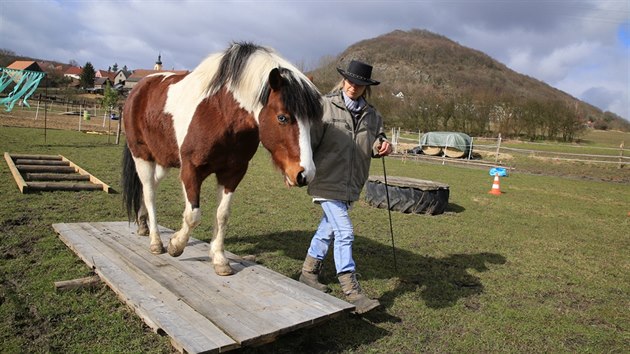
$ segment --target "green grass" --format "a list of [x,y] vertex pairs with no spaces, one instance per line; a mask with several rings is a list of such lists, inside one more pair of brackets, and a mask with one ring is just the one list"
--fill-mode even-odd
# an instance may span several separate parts
[[[363,317],[343,316],[313,328],[292,332],[260,348],[245,348],[243,352],[411,353],[415,352],[626,352],[630,345],[630,265],[629,260],[630,188],[625,184],[516,173],[501,179],[502,196],[488,195],[493,179],[483,170],[387,159],[387,174],[445,182],[450,186],[449,208],[445,214],[434,216],[392,213],[398,272],[394,268],[387,212],[359,201],[351,213],[356,230],[355,255],[363,288],[382,302],[384,309]],[[55,292],[53,282],[88,276],[91,270],[58,239],[50,224],[61,222],[110,221],[126,220],[120,195],[97,192],[46,192],[21,195],[5,163],[0,169],[0,352],[172,352],[168,338],[155,334],[105,286],[69,292]],[[310,200],[304,189],[287,189],[262,148],[252,161],[250,170],[237,190],[225,247],[234,254],[255,254],[259,263],[287,276],[296,278],[309,242],[322,213]],[[0,148],[11,153],[62,154],[119,191],[121,146],[107,144],[107,137],[67,131],[48,130],[45,143],[42,129],[0,127]],[[183,203],[176,169],[162,183],[158,200],[159,223],[174,230],[180,226]],[[209,242],[214,201],[214,180],[206,180],[202,202],[204,220],[192,236]],[[330,257],[325,262],[323,281],[330,283],[335,296],[342,297]],[[381,161],[374,160],[372,174],[382,174]]]

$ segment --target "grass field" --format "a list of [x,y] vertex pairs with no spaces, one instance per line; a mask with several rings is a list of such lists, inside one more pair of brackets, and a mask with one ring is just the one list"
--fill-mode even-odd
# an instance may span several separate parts
[[[630,349],[630,187],[626,184],[514,172],[501,180],[502,196],[488,195],[493,180],[486,170],[387,159],[387,174],[439,181],[451,186],[448,212],[437,216],[392,214],[398,271],[394,269],[387,212],[358,201],[352,213],[356,233],[355,256],[364,289],[383,303],[383,309],[362,317],[344,316],[313,328],[293,332],[265,346],[240,350],[245,353],[266,352],[289,353],[303,352],[360,353],[466,352],[485,353],[565,352],[622,353]],[[0,352],[166,353],[173,352],[168,339],[150,331],[105,285],[76,291],[55,292],[53,282],[91,275],[88,267],[58,239],[50,224],[61,222],[112,221],[126,220],[120,195],[97,192],[64,192],[20,193],[4,161],[0,170]],[[251,166],[236,195],[226,242],[227,250],[240,255],[254,254],[260,264],[296,279],[309,242],[322,212],[311,202],[304,189],[286,189],[278,172],[271,167],[269,155],[261,149],[252,161]],[[62,154],[119,191],[121,146],[107,143],[107,136],[48,129],[45,143],[42,130],[2,126],[0,130],[0,150],[15,153]],[[161,185],[158,197],[159,223],[174,230],[179,227],[183,203],[176,170]],[[203,222],[192,234],[196,238],[209,241],[214,200],[214,180],[204,183]],[[323,281],[330,283],[335,296],[342,297],[331,259],[326,260]],[[382,174],[382,163],[376,159],[372,165],[372,174]],[[626,176],[630,172],[623,170],[615,172]]]

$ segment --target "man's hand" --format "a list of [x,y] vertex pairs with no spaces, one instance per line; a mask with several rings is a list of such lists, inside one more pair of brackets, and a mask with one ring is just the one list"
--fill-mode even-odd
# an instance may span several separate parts
[[378,153],[381,157],[389,155],[392,151],[392,147],[390,143],[387,140],[381,139],[381,143],[378,149]]

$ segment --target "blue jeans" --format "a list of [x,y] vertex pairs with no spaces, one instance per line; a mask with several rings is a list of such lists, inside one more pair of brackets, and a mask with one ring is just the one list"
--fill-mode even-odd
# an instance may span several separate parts
[[355,272],[355,263],[352,256],[352,244],[354,239],[353,228],[348,212],[349,203],[337,200],[325,200],[320,203],[324,213],[317,230],[313,237],[308,251],[308,255],[319,260],[323,260],[327,253],[331,243],[334,241],[333,252],[337,274],[345,272]]

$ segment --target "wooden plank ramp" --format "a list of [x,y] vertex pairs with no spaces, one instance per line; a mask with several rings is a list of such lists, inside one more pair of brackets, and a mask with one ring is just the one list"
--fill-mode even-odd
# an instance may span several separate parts
[[[274,340],[281,335],[297,329],[309,327],[353,310],[354,306],[344,301],[309,287],[297,281],[233,254],[226,252],[235,274],[227,277],[218,276],[214,273],[209,256],[210,244],[191,238],[183,254],[178,259],[167,255],[154,255],[150,253],[148,237],[137,236],[135,224],[125,222],[102,222],[98,223],[61,223],[52,225],[62,241],[80,257],[110,287],[156,332],[168,334],[175,348],[182,352],[194,353],[223,352],[246,346],[264,344]],[[160,226],[163,241],[166,246],[174,231]]]
[[4,157],[21,192],[26,193],[33,191],[69,191],[92,190],[101,190],[109,193],[114,192],[112,188],[63,156],[59,155],[12,154],[5,152]]

